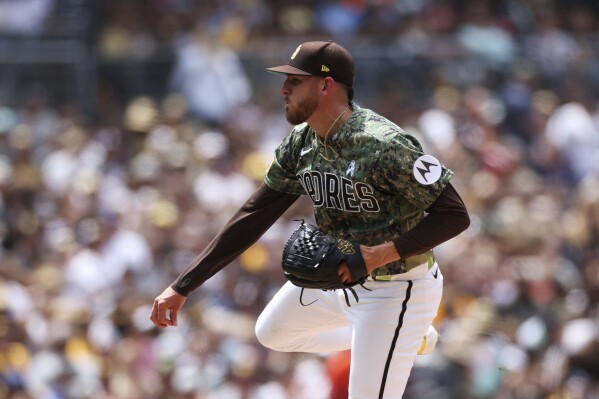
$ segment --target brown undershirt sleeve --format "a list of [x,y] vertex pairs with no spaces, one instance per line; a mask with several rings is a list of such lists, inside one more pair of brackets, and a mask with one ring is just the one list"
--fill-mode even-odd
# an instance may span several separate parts
[[409,257],[423,253],[448,240],[456,236],[466,229],[470,224],[470,219],[464,203],[452,185],[448,184],[437,199],[427,210],[428,215],[419,223],[413,228],[393,241],[394,244],[401,258],[405,259]]
[[244,252],[248,248],[256,242],[293,203],[297,200],[300,196],[280,192],[270,189],[263,183],[258,189],[226,224],[212,241],[194,260],[190,265],[177,279],[171,286],[178,293],[186,296]]

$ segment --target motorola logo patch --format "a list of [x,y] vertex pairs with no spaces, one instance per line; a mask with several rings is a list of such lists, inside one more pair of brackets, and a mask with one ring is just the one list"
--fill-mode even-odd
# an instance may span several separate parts
[[420,184],[425,185],[430,185],[438,181],[441,176],[442,172],[441,164],[436,158],[432,156],[427,154],[420,157],[415,161],[413,168],[413,174],[415,178]]

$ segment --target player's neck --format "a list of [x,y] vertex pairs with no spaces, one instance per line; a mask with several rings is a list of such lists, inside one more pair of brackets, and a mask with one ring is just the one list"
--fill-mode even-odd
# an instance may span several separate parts
[[336,107],[332,109],[326,109],[322,111],[322,116],[313,122],[308,122],[311,127],[321,139],[325,139],[335,134],[339,129],[350,117],[353,111],[350,105],[347,104],[340,107]]

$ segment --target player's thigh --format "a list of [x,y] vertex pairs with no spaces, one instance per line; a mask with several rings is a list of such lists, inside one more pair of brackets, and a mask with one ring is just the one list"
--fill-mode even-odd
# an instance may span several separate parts
[[317,333],[349,326],[349,323],[343,312],[337,292],[312,289],[305,289],[302,294],[302,289],[287,281],[275,295],[259,316],[256,325],[256,333],[259,339],[267,339],[274,334],[279,335],[284,333],[288,336],[305,335],[313,335]]

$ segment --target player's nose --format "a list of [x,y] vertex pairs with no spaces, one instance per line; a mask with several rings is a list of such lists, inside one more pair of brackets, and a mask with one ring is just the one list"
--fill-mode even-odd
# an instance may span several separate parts
[[291,92],[289,83],[286,80],[282,85],[280,89],[280,91],[281,95],[285,96],[285,97],[289,95],[290,93]]

